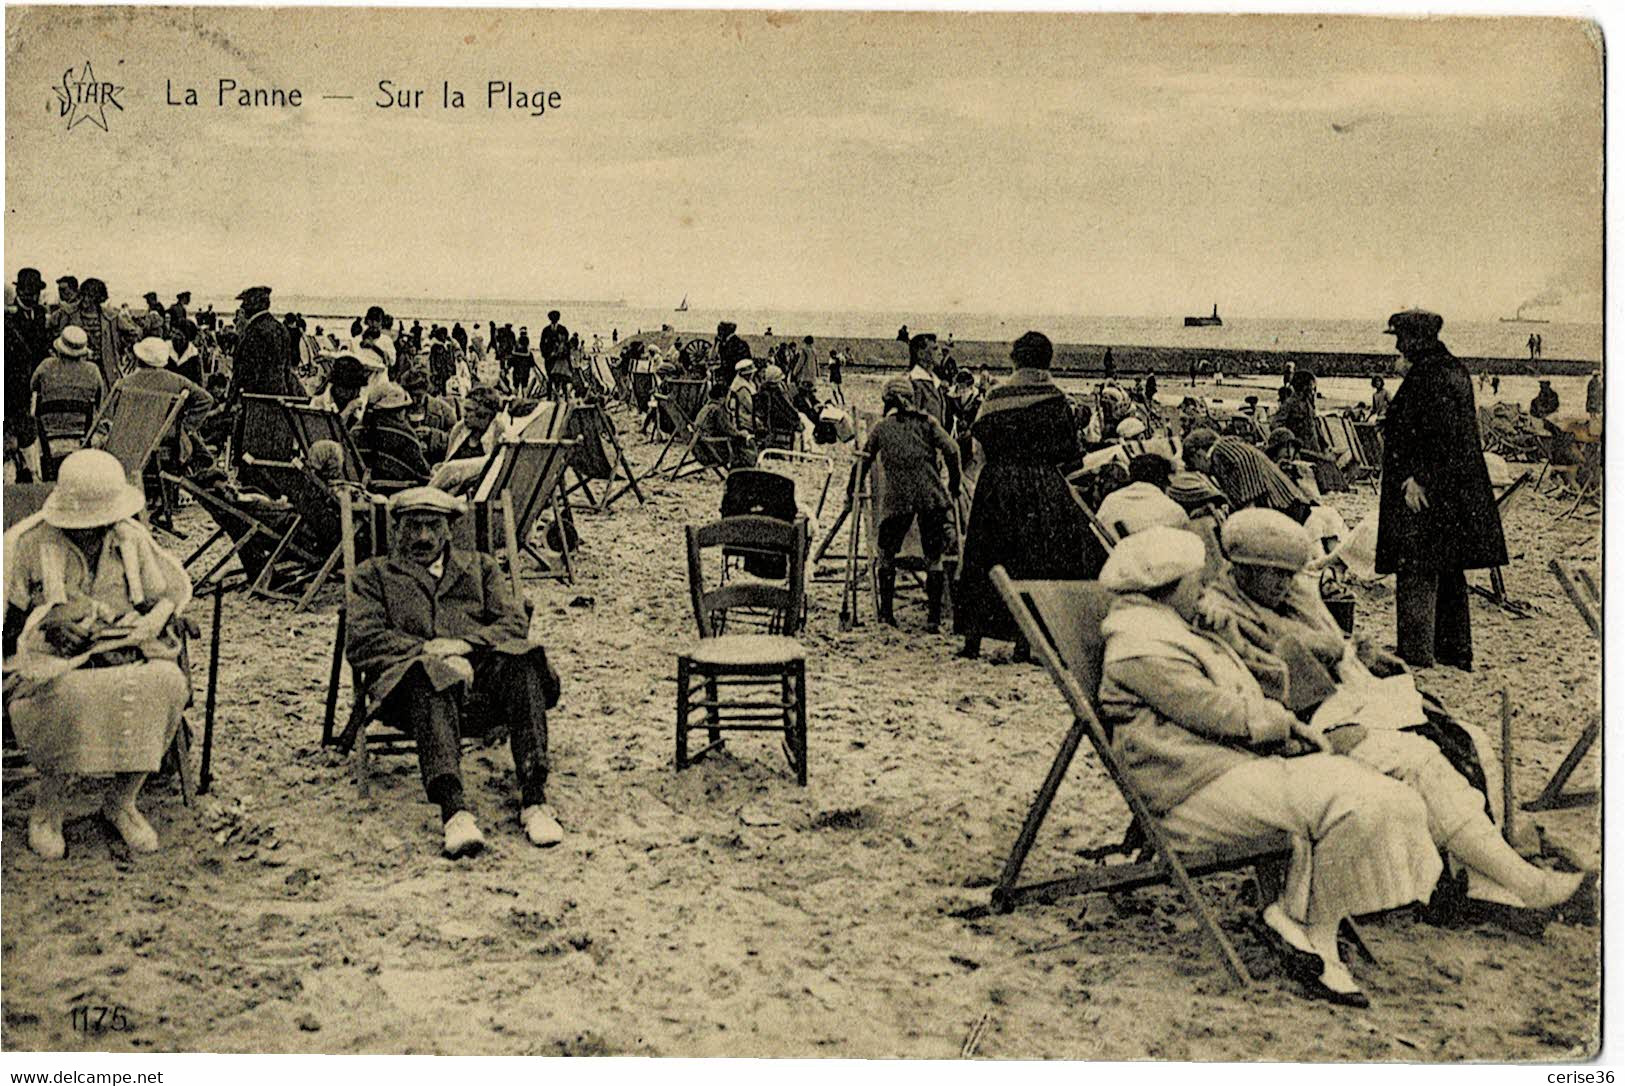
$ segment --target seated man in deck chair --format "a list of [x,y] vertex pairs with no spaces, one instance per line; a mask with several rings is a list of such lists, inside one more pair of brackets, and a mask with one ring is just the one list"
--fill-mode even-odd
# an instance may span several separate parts
[[1470,897],[1515,907],[1542,909],[1562,904],[1579,888],[1581,874],[1549,872],[1526,862],[1501,836],[1486,809],[1485,768],[1496,768],[1489,742],[1478,729],[1455,722],[1438,703],[1419,693],[1401,661],[1376,649],[1363,637],[1347,640],[1322,602],[1315,581],[1301,577],[1315,548],[1307,531],[1282,514],[1254,508],[1233,514],[1224,524],[1221,539],[1232,566],[1213,581],[1198,602],[1198,625],[1225,641],[1246,664],[1268,696],[1307,717],[1337,752],[1414,788],[1427,806],[1429,827],[1436,845],[1469,872],[1467,890]]
[[[1118,595],[1100,629],[1105,641],[1099,705],[1129,778],[1181,852],[1255,842],[1276,832],[1290,835],[1294,843],[1283,896],[1263,909],[1262,919],[1293,975],[1317,998],[1362,1007],[1369,1002],[1339,957],[1336,934],[1343,919],[1427,900],[1443,867],[1428,832],[1427,809],[1414,790],[1334,753],[1280,704],[1268,699],[1245,664],[1227,644],[1193,628],[1205,556],[1202,541],[1186,530],[1154,526],[1120,541],[1106,561],[1099,581]],[[1306,740],[1318,752],[1290,759],[1278,756],[1292,737]]]
[[[694,458],[702,463],[732,468],[756,466],[758,454],[752,435],[738,425],[733,407],[732,387],[720,381],[713,381],[709,389],[710,399],[695,418],[694,427],[698,437],[694,447]],[[721,451],[725,446],[727,450],[725,462]]]
[[[540,644],[527,639],[528,622],[495,558],[452,548],[450,519],[462,514],[462,502],[432,487],[416,487],[399,492],[390,500],[393,554],[364,561],[358,568],[349,602],[348,660],[369,680],[368,695],[378,714],[405,722],[416,738],[422,779],[430,800],[440,806],[444,829],[444,852],[454,858],[482,850],[485,841],[465,800],[460,768],[460,735],[481,732],[490,721],[508,725],[521,796],[520,820],[531,843],[543,848],[559,843],[564,833],[544,798],[548,772],[546,712],[558,701],[558,681]],[[463,713],[467,694],[481,693],[488,707],[480,720]]]

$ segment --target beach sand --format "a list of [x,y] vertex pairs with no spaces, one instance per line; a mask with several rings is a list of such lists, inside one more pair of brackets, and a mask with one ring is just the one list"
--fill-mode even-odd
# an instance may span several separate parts
[[[582,512],[578,583],[529,582],[536,625],[564,679],[563,702],[551,716],[552,799],[569,836],[546,852],[523,841],[507,747],[469,752],[467,786],[490,843],[484,856],[455,864],[439,856],[439,825],[409,757],[379,760],[368,801],[359,799],[346,763],[318,745],[337,595],[327,590],[314,616],[235,593],[226,602],[212,793],[188,810],[170,783],[149,784],[144,803],[165,844],[159,854],[133,858],[96,817],[69,823],[67,861],[47,864],[26,850],[27,786],[12,786],[4,812],[3,1046],[15,1050],[586,1054],[955,1057],[980,1022],[979,1056],[1004,1058],[1485,1061],[1574,1059],[1594,1050],[1599,1034],[1599,927],[1561,919],[1537,939],[1488,926],[1448,931],[1399,915],[1363,926],[1381,968],[1356,965],[1374,1006],[1358,1013],[1306,1001],[1277,973],[1251,991],[1235,989],[1189,913],[1168,889],[1078,898],[970,921],[952,915],[987,895],[1068,722],[1064,704],[1040,668],[1008,663],[1008,646],[990,645],[989,660],[957,660],[953,638],[924,635],[920,594],[899,600],[900,629],[837,630],[838,584],[813,584],[809,619],[810,787],[797,788],[773,739],[744,736],[681,776],[672,772],[674,653],[693,636],[680,526],[715,516],[721,486],[702,479],[645,481],[646,506],[625,498],[608,517]],[[1600,653],[1545,566],[1555,556],[1599,570],[1598,518],[1552,519],[1564,506],[1536,494],[1509,513],[1507,590],[1537,608],[1526,621],[1474,600],[1477,672],[1430,671],[1423,680],[1460,716],[1498,736],[1498,689],[1512,691],[1517,796],[1536,794],[1599,704]],[[1077,850],[1120,838],[1129,817],[1094,757],[1081,752],[1028,865],[1033,878],[1075,867]],[[1244,880],[1220,875],[1202,884],[1255,970],[1270,961],[1245,928]],[[1599,863],[1595,809],[1542,817],[1551,844],[1589,867]],[[1359,626],[1391,644],[1392,592],[1360,590]],[[76,1033],[71,1007],[122,1005],[128,1032]],[[1375,508],[1371,488],[1332,498],[1351,524]],[[847,391],[873,407],[879,380],[854,376]],[[651,464],[659,446],[638,443],[624,417],[634,460]],[[195,541],[206,521],[190,508],[181,523]],[[1575,783],[1596,778],[1593,754]]]

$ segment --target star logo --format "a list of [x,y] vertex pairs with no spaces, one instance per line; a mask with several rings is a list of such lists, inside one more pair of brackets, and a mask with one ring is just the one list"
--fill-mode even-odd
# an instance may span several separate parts
[[87,121],[105,131],[109,130],[106,109],[110,106],[122,112],[123,108],[117,97],[125,88],[112,83],[96,80],[91,63],[88,59],[83,63],[78,79],[72,66],[64,72],[61,86],[53,88],[59,100],[59,115],[67,120],[67,127],[70,132],[79,124]]

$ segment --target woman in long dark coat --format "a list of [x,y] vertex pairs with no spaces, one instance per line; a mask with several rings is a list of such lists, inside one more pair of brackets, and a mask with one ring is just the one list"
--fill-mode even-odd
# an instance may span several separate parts
[[956,631],[966,639],[961,655],[974,658],[984,637],[1017,642],[1017,658],[1027,655],[1014,621],[988,576],[993,567],[1002,564],[1013,578],[1082,579],[1095,578],[1106,556],[1091,535],[1065,475],[1080,465],[1082,458],[1069,404],[1049,376],[1054,350],[1047,336],[1029,331],[1014,343],[1011,356],[1015,368],[1011,378],[989,392],[971,428],[971,435],[982,447],[986,460],[975,487],[955,601]]
[[1471,380],[1464,367],[1437,338],[1443,319],[1425,311],[1407,311],[1391,316],[1388,330],[1409,367],[1384,420],[1384,450],[1375,567],[1379,573],[1396,572],[1397,654],[1415,669],[1441,663],[1470,671],[1473,657],[1467,587],[1463,570],[1506,565],[1507,554],[1501,522],[1482,452]]

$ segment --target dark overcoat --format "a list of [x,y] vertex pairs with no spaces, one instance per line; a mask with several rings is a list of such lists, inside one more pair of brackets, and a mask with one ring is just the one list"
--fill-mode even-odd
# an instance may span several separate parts
[[[1459,570],[1501,566],[1508,562],[1503,530],[1484,459],[1471,381],[1466,369],[1441,343],[1432,353],[1416,358],[1393,398],[1384,422],[1384,447],[1376,556],[1377,572],[1395,572],[1403,565],[1418,569]],[[1427,495],[1428,506],[1414,513],[1405,505],[1403,489],[1406,478],[1415,478]]]
[[243,329],[234,355],[231,391],[228,398],[233,399],[243,393],[258,393],[283,396],[303,396],[306,392],[295,375],[289,361],[291,349],[288,330],[268,313],[260,313],[250,319]]
[[367,677],[370,704],[381,704],[415,662],[422,662],[429,681],[437,692],[451,689],[464,681],[442,657],[423,655],[422,645],[433,638],[459,638],[470,643],[476,654],[490,652],[523,656],[543,649],[527,639],[528,619],[510,592],[498,563],[491,556],[452,548],[447,551],[443,576],[437,581],[423,565],[392,555],[370,559],[358,566],[348,598],[348,632],[346,654],[351,665]]

